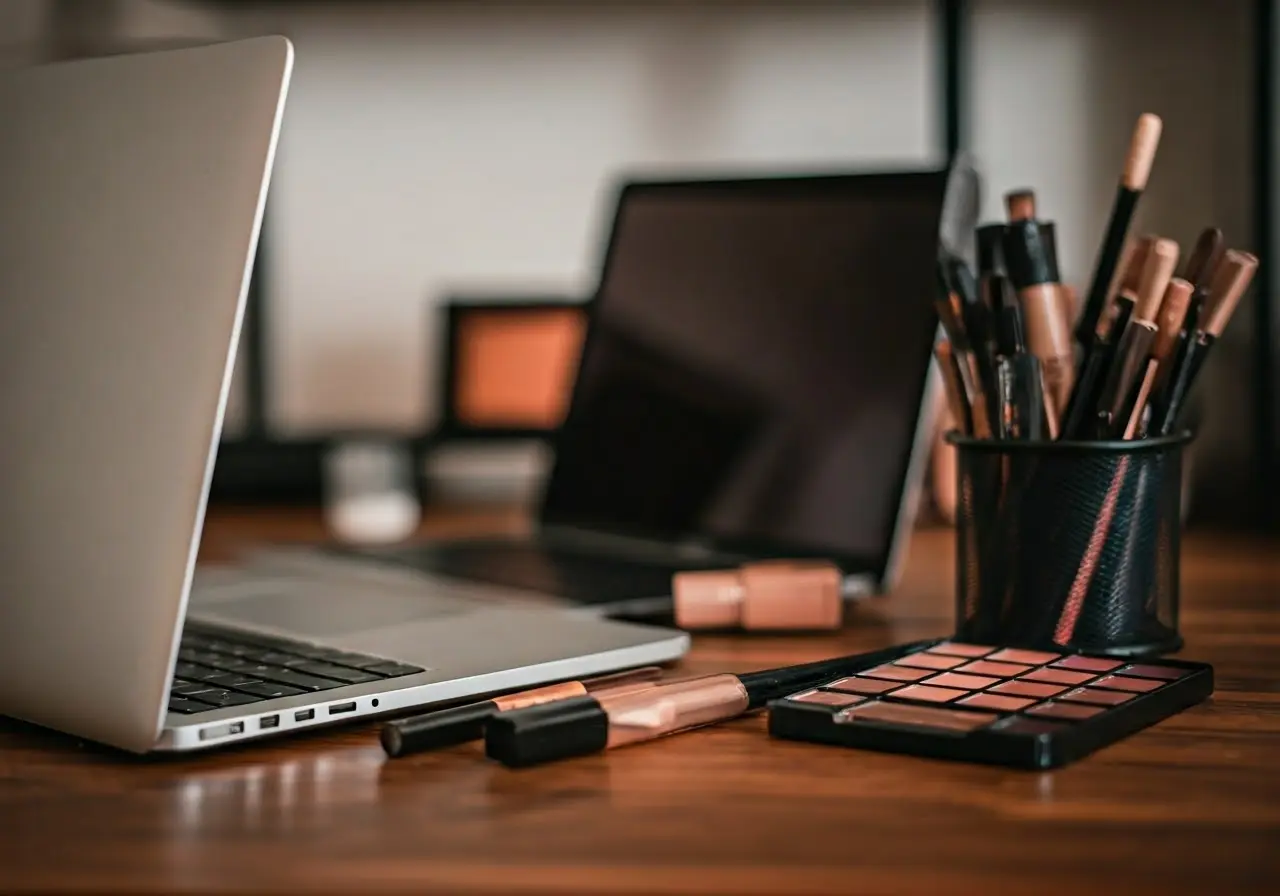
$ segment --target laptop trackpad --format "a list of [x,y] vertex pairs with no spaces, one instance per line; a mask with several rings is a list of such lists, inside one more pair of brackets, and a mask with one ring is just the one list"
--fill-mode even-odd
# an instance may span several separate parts
[[193,616],[210,622],[270,629],[297,637],[330,639],[376,629],[466,612],[475,607],[465,602],[422,593],[407,593],[366,588],[346,588],[337,593],[317,583],[286,583],[265,586],[244,596],[228,597],[193,606]]

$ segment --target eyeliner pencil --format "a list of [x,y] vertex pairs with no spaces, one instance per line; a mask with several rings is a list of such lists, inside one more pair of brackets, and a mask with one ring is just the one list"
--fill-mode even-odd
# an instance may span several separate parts
[[1144,113],[1138,120],[1132,135],[1108,225],[1102,242],[1083,310],[1076,329],[1076,338],[1080,345],[1087,350],[1097,338],[1097,324],[1105,309],[1115,274],[1137,204],[1147,184],[1162,131],[1162,120],[1154,114]]
[[652,686],[662,675],[661,667],[643,667],[638,669],[576,681],[563,682],[517,693],[495,697],[488,700],[428,712],[388,722],[380,731],[380,741],[388,756],[396,758],[420,752],[452,746],[480,739],[488,722],[500,713],[520,708],[544,704],[592,693],[615,693]]
[[1153,411],[1153,418],[1150,428],[1156,435],[1170,435],[1177,423],[1177,419],[1204,361],[1225,328],[1256,272],[1259,260],[1250,253],[1237,250],[1228,250],[1213,277],[1204,328],[1186,336],[1185,349],[1176,360],[1176,367],[1172,373],[1167,394]]
[[1161,364],[1167,364],[1175,346],[1193,291],[1192,283],[1176,277],[1170,280],[1161,303],[1157,323],[1157,329],[1144,370],[1135,387],[1131,389],[1116,414],[1117,427],[1124,420],[1122,438],[1131,439],[1142,432],[1141,421],[1154,387]]
[[736,718],[801,689],[818,685],[901,656],[904,649],[900,646],[867,655],[846,656],[812,663],[742,674],[724,673],[662,684],[631,693],[585,696],[508,712],[494,718],[485,728],[485,755],[509,767],[523,767],[597,753]]
[[1172,240],[1159,238],[1152,248],[1145,263],[1132,318],[1119,337],[1096,411],[1104,436],[1118,437],[1128,422],[1124,414],[1124,406],[1131,389],[1135,388],[1145,372],[1146,362],[1158,329],[1156,321],[1162,301],[1178,259],[1178,244]]
[[[1188,333],[1194,333],[1198,327],[1214,273],[1221,262],[1224,249],[1222,231],[1215,227],[1205,228],[1199,237],[1182,275],[1184,279],[1192,283],[1195,288],[1187,313],[1183,328]],[[1158,380],[1162,383],[1167,383],[1167,378],[1163,373]]]

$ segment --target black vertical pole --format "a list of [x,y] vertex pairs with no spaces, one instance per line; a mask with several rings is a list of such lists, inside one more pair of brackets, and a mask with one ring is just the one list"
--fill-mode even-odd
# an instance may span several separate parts
[[1280,253],[1274,252],[1276,199],[1273,163],[1276,151],[1276,72],[1274,48],[1276,25],[1274,0],[1256,0],[1254,10],[1255,101],[1254,124],[1254,228],[1256,248],[1260,263],[1255,279],[1253,297],[1255,312],[1254,366],[1254,419],[1255,449],[1261,488],[1260,521],[1268,527],[1280,526],[1280,512],[1273,499],[1280,487],[1280,455],[1277,450],[1280,413],[1277,379],[1280,374],[1276,356],[1280,343],[1280,334],[1276,330],[1274,291],[1277,282],[1273,264]]

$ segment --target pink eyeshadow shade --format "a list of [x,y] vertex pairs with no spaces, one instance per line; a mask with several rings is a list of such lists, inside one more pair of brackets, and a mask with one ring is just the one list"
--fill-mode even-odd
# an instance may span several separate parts
[[1115,669],[1124,663],[1117,661],[1099,658],[1080,656],[1069,656],[1053,664],[1056,667],[1082,671],[1107,672]]
[[1033,670],[1020,677],[1021,680],[1045,682],[1068,685],[1078,685],[1090,680],[1096,676],[1092,673],[1086,673],[1054,668],[1042,668]]
[[1136,695],[1132,693],[1120,691],[1110,691],[1092,688],[1081,688],[1061,695],[1060,700],[1101,705],[1117,705],[1133,699]]
[[873,701],[836,713],[834,721],[841,724],[872,723],[886,724],[901,727],[956,731],[969,731],[987,725],[999,717],[993,714],[915,705]]
[[985,660],[979,660],[960,667],[956,671],[960,672],[1001,677],[1011,677],[1029,671],[1029,666],[1016,664],[993,662]]
[[931,670],[911,668],[890,664],[864,671],[861,675],[900,681],[917,681],[932,674]]
[[1026,714],[1045,717],[1075,720],[1084,720],[1105,712],[1105,708],[1073,703],[1066,703],[1051,702],[1041,704],[1026,710]]
[[923,681],[923,684],[944,687],[951,687],[972,690],[978,690],[998,683],[999,679],[949,672],[945,672]]
[[943,703],[948,702],[965,695],[964,691],[924,685],[911,685],[894,692],[893,698],[905,698],[935,703]]
[[987,657],[989,660],[1036,665],[1047,663],[1061,658],[1061,654],[1021,649],[1008,648],[999,651]]
[[1164,680],[1176,680],[1188,674],[1187,670],[1171,667],[1144,665],[1132,665],[1118,671],[1122,674]]
[[845,707],[861,702],[867,698],[856,695],[817,690],[813,690],[801,694],[792,696],[788,699],[793,702],[810,703],[836,707]]
[[1041,683],[1016,680],[1002,683],[992,688],[990,692],[1043,699],[1054,696],[1065,690],[1064,687]]
[[1163,682],[1146,679],[1132,678],[1119,675],[1112,675],[1100,679],[1093,684],[1097,687],[1140,693],[1148,692],[1159,688]]
[[896,664],[905,666],[941,670],[949,669],[962,664],[966,661],[964,658],[925,653],[919,653],[897,659]]
[[862,694],[880,694],[884,692],[901,686],[899,682],[853,677],[849,677],[831,683],[825,686],[829,689]]
[[973,658],[985,656],[993,651],[994,647],[952,642],[947,642],[928,649],[929,653],[941,654]]
[[1036,702],[1032,699],[1021,698],[990,693],[978,693],[965,698],[959,701],[961,705],[1000,711],[1016,711],[1024,708]]

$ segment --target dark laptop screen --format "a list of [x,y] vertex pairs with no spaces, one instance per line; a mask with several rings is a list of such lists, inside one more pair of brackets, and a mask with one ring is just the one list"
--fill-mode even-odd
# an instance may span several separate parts
[[696,538],[726,549],[777,551],[835,556],[854,568],[883,570],[899,510],[936,328],[934,263],[946,173],[905,174],[634,184],[623,189],[572,401],[545,496],[542,522],[660,538]]

